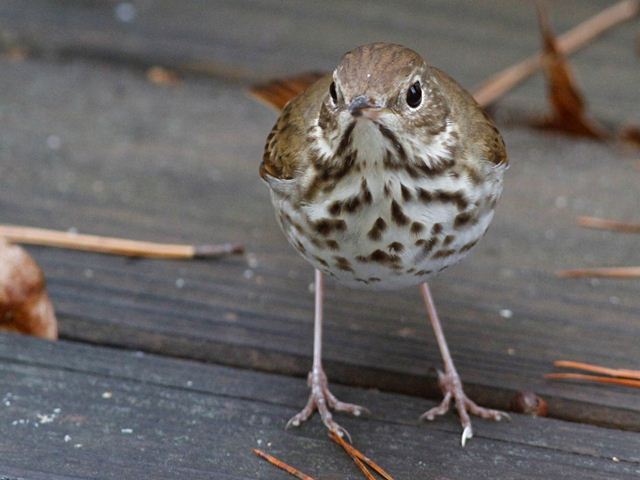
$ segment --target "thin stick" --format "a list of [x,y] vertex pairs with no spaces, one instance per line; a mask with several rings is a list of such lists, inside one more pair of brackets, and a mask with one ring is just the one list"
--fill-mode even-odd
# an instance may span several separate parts
[[[591,41],[611,28],[623,22],[631,19],[640,13],[640,0],[624,0],[602,11],[559,37],[557,43],[559,51],[563,54],[570,55],[585,46]],[[536,54],[492,76],[473,92],[473,96],[481,106],[486,107],[542,68],[543,60],[543,54]]]
[[587,216],[580,216],[578,219],[578,224],[583,227],[595,229],[610,230],[627,233],[640,233],[640,224],[627,223],[618,221]]
[[337,443],[346,451],[348,455],[355,459],[356,458],[364,462],[386,480],[394,480],[392,476],[381,467],[368,457],[354,447],[348,443],[341,437],[334,432],[330,430],[329,435],[332,440]]
[[0,225],[0,236],[14,243],[28,244],[95,252],[116,255],[152,258],[176,259],[213,258],[225,255],[242,253],[244,249],[243,245],[229,243],[217,245],[205,245],[197,246],[181,244],[167,244],[82,234],[29,227],[6,225]]
[[301,480],[314,480],[313,478],[301,472],[295,468],[264,452],[258,449],[253,449],[253,452],[259,457],[265,460],[275,466],[285,471],[291,475]]
[[563,278],[584,278],[588,277],[611,278],[618,278],[623,279],[636,278],[640,277],[640,267],[608,267],[604,268],[579,269],[563,270],[556,272],[556,276]]
[[593,382],[611,384],[640,388],[640,380],[627,379],[623,378],[615,378],[575,373],[550,373],[543,376],[548,379],[569,379],[593,381]]
[[614,377],[623,377],[636,379],[640,380],[640,371],[636,370],[622,369],[617,369],[600,366],[582,362],[562,360],[554,361],[554,366],[560,368],[569,368],[607,375]]

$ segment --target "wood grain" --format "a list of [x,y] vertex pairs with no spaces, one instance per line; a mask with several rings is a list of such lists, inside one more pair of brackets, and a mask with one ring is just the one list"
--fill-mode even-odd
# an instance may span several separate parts
[[[195,479],[280,479],[283,474],[253,455],[252,448],[262,448],[318,478],[362,479],[352,460],[327,438],[325,430],[317,419],[299,429],[284,431],[282,419],[292,414],[306,394],[305,385],[292,378],[66,342],[52,343],[0,334],[0,390],[3,394],[0,419],[5,435],[0,436],[0,470],[5,475],[40,479],[101,478],[169,479],[179,476]],[[637,434],[547,419],[515,416],[510,425],[478,422],[476,438],[464,449],[458,447],[459,433],[456,419],[450,415],[433,424],[417,425],[414,417],[432,402],[401,396],[336,386],[337,393],[352,402],[367,398],[375,411],[372,419],[342,419],[353,435],[356,446],[398,478],[507,478],[522,479],[567,478],[635,478],[640,467],[640,441]]]
[[[81,11],[74,2],[7,2],[0,7],[1,28],[19,32],[18,36],[66,57],[37,57],[17,64],[0,59],[0,145],[4,146],[0,161],[2,222],[95,232],[104,235],[182,243],[235,241],[247,244],[248,257],[208,262],[140,261],[30,247],[45,273],[65,338],[304,377],[310,364],[312,321],[311,269],[286,244],[275,223],[268,196],[256,175],[263,144],[276,114],[246,97],[244,81],[188,76],[180,86],[167,89],[147,82],[143,70],[130,67],[136,54],[150,63],[174,54],[176,62],[198,60],[188,52],[200,52],[201,58],[239,59],[234,68],[256,67],[248,77],[329,67],[358,35],[388,24],[373,8],[352,31],[333,42],[320,42],[304,19],[309,7],[275,8],[273,3],[239,11],[233,2],[222,2],[218,21],[208,9],[199,18],[171,16],[168,1],[139,13],[137,24],[113,26],[112,4],[90,3]],[[570,266],[638,264],[637,241],[631,236],[586,231],[574,226],[577,214],[633,219],[637,212],[637,186],[640,174],[622,153],[604,145],[531,132],[501,123],[512,163],[493,227],[471,258],[438,278],[432,286],[452,351],[471,397],[492,407],[506,408],[517,390],[534,390],[548,401],[550,414],[559,418],[640,431],[640,404],[636,394],[620,388],[552,383],[541,378],[555,359],[564,358],[622,368],[640,368],[638,282],[555,279],[554,271]],[[337,382],[435,398],[440,397],[432,369],[441,363],[416,290],[375,294],[328,285],[326,360],[330,378]],[[451,29],[451,22],[474,22],[479,11],[475,4],[442,2],[415,18],[432,18],[425,25],[404,18],[417,3],[407,2],[397,13],[411,25],[403,33],[396,27],[391,39],[409,44],[428,43],[437,61],[467,85],[477,83],[502,60],[483,57],[468,46],[470,41],[505,54],[505,64],[522,57],[531,46],[518,34],[504,44],[505,29],[489,35],[496,21],[519,31],[532,22],[532,45],[538,46],[532,17],[512,5],[504,11],[482,10],[488,24],[462,32]],[[619,52],[626,52],[623,31],[576,59],[616,70],[616,84],[601,90],[597,76],[588,77],[597,111],[608,119],[635,113],[636,75]],[[259,18],[274,25],[272,42],[257,48],[258,39],[229,27],[232,14],[242,28],[253,28]],[[535,105],[543,95],[524,88],[507,105]],[[574,23],[569,7],[559,7],[559,31]],[[341,17],[337,4],[321,17],[329,21]],[[70,55],[70,51],[104,52],[108,45],[110,55]],[[587,9],[588,2],[568,2],[584,14]],[[341,24],[327,21],[327,29],[338,31]],[[61,19],[71,23],[68,29],[59,29]],[[128,62],[112,62],[115,53]]]

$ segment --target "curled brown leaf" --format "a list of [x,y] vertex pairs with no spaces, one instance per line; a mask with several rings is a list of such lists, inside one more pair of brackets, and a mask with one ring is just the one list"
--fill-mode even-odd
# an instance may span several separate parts
[[10,244],[0,237],[0,330],[32,335],[53,340],[58,339],[57,323],[53,307],[46,292],[44,276],[40,268],[24,249],[18,246]]
[[547,82],[548,96],[552,111],[550,115],[536,126],[540,128],[560,131],[574,135],[604,140],[612,136],[594,120],[588,117],[586,113],[586,107],[584,99],[578,88],[567,59],[558,46],[557,39],[551,27],[546,12],[540,3],[537,3],[538,18],[543,45],[543,71]]

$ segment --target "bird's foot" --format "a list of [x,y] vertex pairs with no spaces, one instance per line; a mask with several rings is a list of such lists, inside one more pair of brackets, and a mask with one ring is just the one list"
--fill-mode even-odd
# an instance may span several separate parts
[[438,370],[439,384],[444,396],[442,402],[437,406],[424,413],[419,420],[434,420],[435,417],[447,413],[453,400],[458,413],[463,430],[461,438],[461,443],[464,448],[467,440],[473,437],[473,431],[470,418],[469,413],[487,419],[498,421],[505,419],[510,419],[509,415],[502,411],[485,408],[478,405],[466,396],[459,375],[455,372],[444,373]]
[[331,409],[337,412],[342,412],[349,413],[357,417],[370,412],[367,409],[358,405],[342,402],[337,399],[330,391],[328,387],[328,381],[325,372],[321,368],[312,370],[308,376],[308,384],[311,390],[307,404],[301,411],[290,419],[287,423],[286,428],[293,426],[296,427],[310,418],[316,409],[320,415],[323,422],[328,429],[335,432],[342,437],[346,437],[351,441],[350,435],[346,430],[333,420]]

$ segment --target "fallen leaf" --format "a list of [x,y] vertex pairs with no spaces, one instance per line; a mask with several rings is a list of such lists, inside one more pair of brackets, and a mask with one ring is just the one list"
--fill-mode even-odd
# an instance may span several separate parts
[[310,86],[325,75],[325,73],[319,72],[308,72],[294,76],[280,79],[275,79],[269,82],[251,87],[250,92],[255,98],[269,106],[281,111],[288,102],[303,92]]
[[636,126],[625,126],[620,132],[619,136],[620,140],[624,141],[633,145],[638,148],[640,148],[640,127]]
[[18,246],[10,244],[0,237],[0,331],[6,331],[32,335],[51,340],[57,339],[57,323],[53,307],[46,292],[44,276],[40,268],[24,249]]
[[180,79],[178,75],[174,72],[163,67],[157,66],[153,66],[147,70],[146,74],[147,78],[151,83],[162,86],[176,86],[180,84]]
[[608,139],[611,135],[595,121],[587,117],[585,102],[577,86],[568,62],[565,56],[558,47],[556,36],[552,30],[546,13],[541,4],[537,3],[538,18],[543,44],[543,71],[547,81],[548,97],[553,112],[545,119],[536,125],[539,128],[557,130],[573,135],[599,139]]

